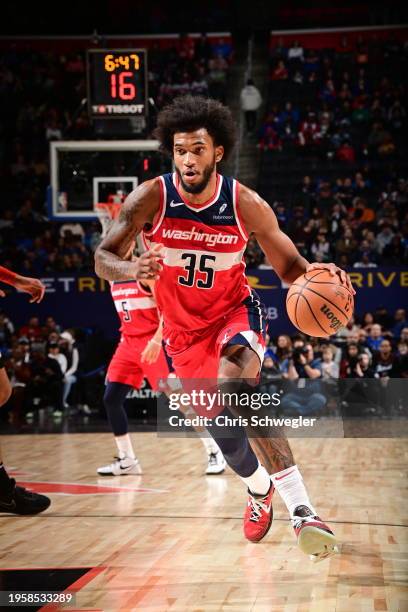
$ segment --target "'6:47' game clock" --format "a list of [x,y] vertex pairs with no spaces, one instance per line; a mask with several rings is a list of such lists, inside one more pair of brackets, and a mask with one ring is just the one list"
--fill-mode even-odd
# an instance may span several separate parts
[[88,105],[90,116],[94,118],[119,118],[147,115],[147,55],[146,50],[132,49],[120,50],[94,49],[87,52],[88,63]]

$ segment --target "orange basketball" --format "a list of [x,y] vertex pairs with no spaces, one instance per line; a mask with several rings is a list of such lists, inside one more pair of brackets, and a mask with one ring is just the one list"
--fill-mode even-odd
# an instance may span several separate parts
[[322,337],[335,334],[341,327],[345,326],[353,314],[354,304],[354,299],[350,290],[342,284],[338,275],[332,276],[328,270],[321,269],[309,272],[299,276],[291,286],[287,294],[286,303],[288,315],[291,321],[301,332],[314,337]]

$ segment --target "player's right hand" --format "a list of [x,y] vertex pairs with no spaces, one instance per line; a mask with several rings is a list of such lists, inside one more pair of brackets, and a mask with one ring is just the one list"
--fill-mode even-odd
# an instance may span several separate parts
[[29,293],[31,296],[30,303],[39,303],[43,299],[45,291],[45,286],[40,280],[33,278],[17,275],[15,283],[16,288],[23,292]]
[[165,250],[162,244],[156,244],[139,257],[136,263],[136,280],[150,279],[155,280],[159,275],[163,268],[161,262],[165,256]]
[[149,364],[149,365],[156,362],[160,354],[162,348],[162,344],[158,341],[153,338],[148,341],[141,355],[141,362]]

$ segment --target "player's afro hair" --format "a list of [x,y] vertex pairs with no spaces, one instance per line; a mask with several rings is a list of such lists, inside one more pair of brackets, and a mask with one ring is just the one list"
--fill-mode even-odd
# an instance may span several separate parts
[[227,159],[233,149],[236,142],[236,126],[229,108],[216,100],[199,96],[186,95],[177,97],[158,113],[157,126],[153,133],[154,137],[160,142],[160,148],[168,154],[173,155],[173,137],[176,132],[190,132],[204,127],[213,139],[215,146],[224,146],[224,159]]

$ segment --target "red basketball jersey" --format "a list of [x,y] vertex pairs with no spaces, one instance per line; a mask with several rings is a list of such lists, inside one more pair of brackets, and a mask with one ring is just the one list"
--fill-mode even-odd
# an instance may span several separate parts
[[155,289],[159,310],[163,312],[166,328],[176,330],[195,330],[209,327],[240,305],[252,293],[245,275],[244,253],[248,237],[239,216],[237,205],[239,186],[237,180],[217,175],[216,191],[210,200],[200,205],[195,205],[182,198],[178,189],[178,178],[176,174],[166,174],[159,177],[161,190],[160,208],[152,228],[145,236],[148,242],[163,244],[166,248],[166,255],[163,264],[163,271],[156,283]]
[[159,318],[155,299],[149,291],[144,289],[138,281],[132,280],[115,282],[111,282],[111,292],[117,312],[121,322],[120,332],[124,335],[139,336],[153,336],[159,324]]

